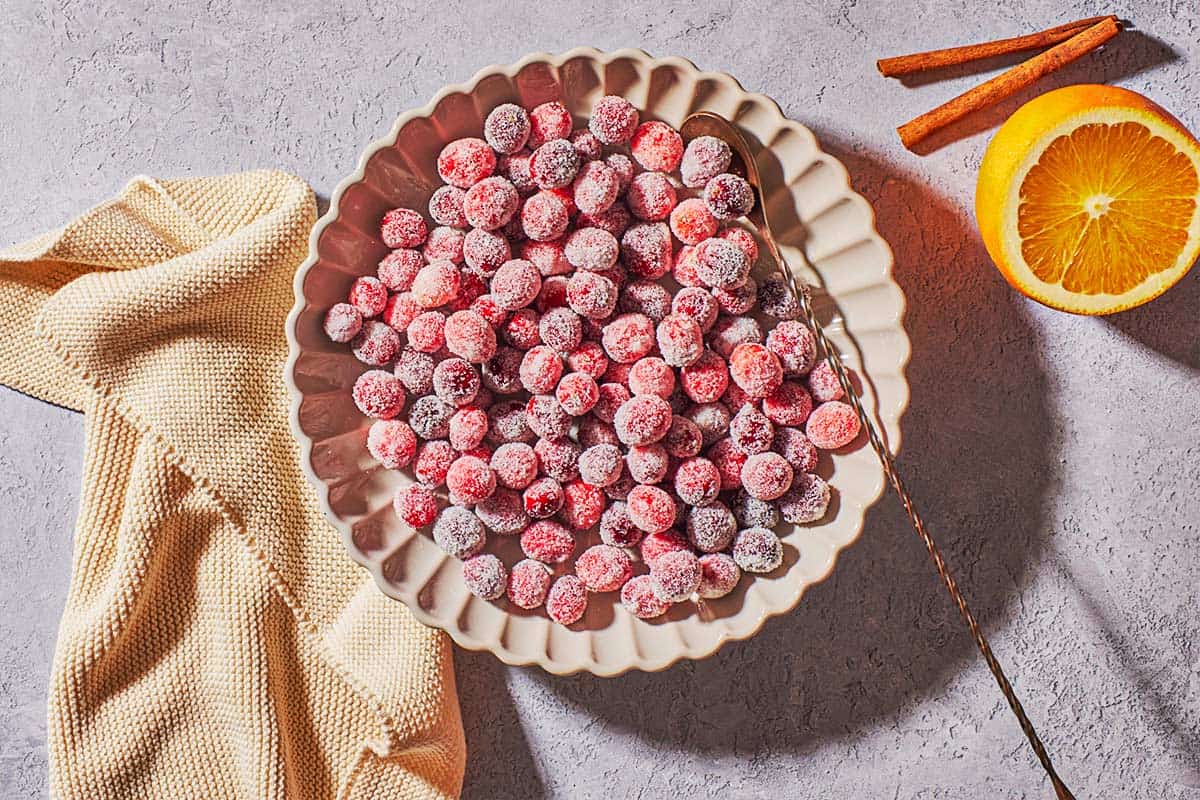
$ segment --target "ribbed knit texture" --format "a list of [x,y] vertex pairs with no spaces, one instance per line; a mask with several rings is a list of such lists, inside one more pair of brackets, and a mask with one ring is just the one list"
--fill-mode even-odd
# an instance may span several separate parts
[[54,796],[89,800],[143,798],[416,798],[457,796],[466,759],[448,642],[377,591],[368,575],[350,562],[300,471],[282,376],[286,353],[284,327],[295,269],[304,257],[316,209],[310,188],[292,175],[262,171],[228,176],[171,181],[135,178],[118,197],[54,232],[0,253],[0,382],[86,414],[86,453],[71,583],[56,649],[49,699],[50,776]]

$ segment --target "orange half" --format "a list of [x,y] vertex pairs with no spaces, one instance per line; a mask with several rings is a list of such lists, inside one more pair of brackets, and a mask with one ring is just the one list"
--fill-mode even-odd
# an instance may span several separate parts
[[1022,293],[1051,307],[1082,314],[1107,314],[1145,303],[1165,291],[1186,273],[1200,253],[1200,143],[1171,115],[1141,95],[1111,86],[1079,85],[1052,91],[1027,103],[1004,124],[989,145],[982,164],[976,195],[976,214],[985,246],[1005,278]]

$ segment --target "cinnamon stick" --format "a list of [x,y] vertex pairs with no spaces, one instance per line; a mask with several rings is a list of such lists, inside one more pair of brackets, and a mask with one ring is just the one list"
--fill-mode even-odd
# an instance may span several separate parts
[[1064,41],[1088,28],[1106,20],[1118,23],[1116,15],[1092,17],[1071,22],[1034,33],[1010,38],[881,59],[877,61],[877,68],[884,77],[897,77],[1004,55],[1048,47]]
[[1044,52],[1039,54],[899,127],[897,131],[904,146],[911,150],[928,136],[976,111],[992,105],[1028,87],[1044,76],[1087,54],[1115,37],[1121,29],[1114,18],[1107,18]]

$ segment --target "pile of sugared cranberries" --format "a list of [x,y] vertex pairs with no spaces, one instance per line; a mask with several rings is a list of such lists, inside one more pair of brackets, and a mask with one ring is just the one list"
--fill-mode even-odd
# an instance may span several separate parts
[[[325,332],[333,342],[346,343],[365,368],[352,387],[353,402],[373,422],[363,445],[384,468],[410,470],[414,481],[397,492],[393,507],[404,524],[427,530],[440,547],[463,562],[464,583],[478,597],[545,612],[560,625],[573,625],[585,615],[589,593],[617,592],[627,612],[643,620],[664,614],[673,603],[718,599],[735,589],[743,573],[770,573],[782,565],[785,551],[773,527],[818,522],[827,512],[831,489],[816,473],[819,451],[847,447],[859,437],[859,420],[799,315],[797,300],[780,277],[750,277],[759,252],[754,233],[737,223],[756,202],[752,187],[730,171],[730,147],[709,136],[684,144],[678,132],[661,121],[641,121],[638,110],[620,96],[598,100],[586,125],[579,125],[564,105],[552,101],[528,110],[508,102],[489,113],[480,135],[446,144],[435,163],[443,182],[424,209],[395,208],[380,219],[380,241],[390,249],[372,276],[359,277],[325,317]],[[508,566],[486,549],[488,535],[515,537],[525,558]]]

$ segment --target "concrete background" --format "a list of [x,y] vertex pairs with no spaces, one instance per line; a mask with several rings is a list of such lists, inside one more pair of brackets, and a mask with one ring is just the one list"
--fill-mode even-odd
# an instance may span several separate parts
[[[136,172],[172,177],[271,166],[296,172],[326,194],[397,113],[489,63],[582,44],[682,55],[774,97],[849,166],[856,187],[874,203],[910,304],[912,406],[904,421],[903,469],[1045,740],[1078,797],[1200,798],[1200,530],[1200,269],[1151,306],[1105,319],[1072,318],[1022,300],[988,264],[969,213],[975,173],[990,130],[1032,92],[969,121],[963,139],[921,159],[902,150],[892,128],[979,80],[967,70],[907,87],[876,75],[872,61],[880,56],[1024,32],[1111,9],[1094,2],[1026,0],[1015,2],[727,2],[585,3],[211,1],[202,5],[2,1],[0,33],[0,172],[8,189],[0,242],[23,240],[112,195]],[[487,655],[459,654],[457,666],[470,751],[466,795],[473,798],[606,797],[1049,797],[1049,789],[894,500],[872,509],[864,536],[798,610],[708,661],[609,681],[507,669]],[[0,395],[0,793],[6,799],[45,796],[44,690],[67,580],[82,444],[80,417],[7,391]],[[1136,30],[1042,83],[1113,82],[1145,92],[1200,131],[1200,22],[1191,0],[1132,3]]]

